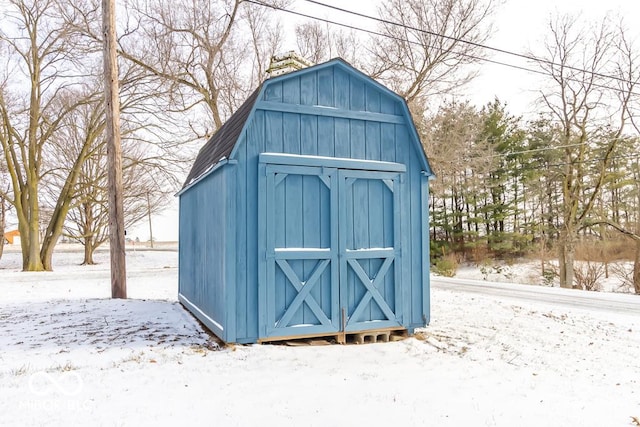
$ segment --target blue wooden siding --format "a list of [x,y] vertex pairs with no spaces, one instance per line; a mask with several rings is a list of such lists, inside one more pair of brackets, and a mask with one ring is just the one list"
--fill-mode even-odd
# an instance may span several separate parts
[[227,282],[225,261],[229,241],[227,237],[227,182],[225,169],[221,168],[203,180],[198,185],[200,191],[189,191],[181,195],[179,211],[180,230],[179,253],[179,295],[184,304],[196,306],[202,313],[195,313],[205,324],[222,337],[226,338],[227,312]]
[[[259,156],[264,152],[390,162],[405,165],[406,171],[397,185],[398,197],[404,201],[400,214],[401,234],[392,225],[384,207],[392,204],[392,193],[384,189],[379,180],[357,180],[353,186],[354,207],[372,212],[366,221],[354,221],[350,243],[354,246],[385,248],[395,238],[399,239],[402,255],[398,263],[391,263],[381,291],[386,301],[400,313],[400,322],[409,329],[424,325],[429,316],[428,267],[428,190],[423,154],[416,149],[415,138],[405,108],[399,99],[361,76],[340,66],[332,66],[267,81],[230,157],[233,164],[226,165],[180,195],[180,293],[226,329],[222,338],[228,341],[256,342],[260,337],[259,325],[266,324],[266,314],[259,312],[259,283],[266,272],[259,271],[259,255],[264,253],[265,242],[259,241],[259,224],[267,220],[258,214],[259,186],[260,167]],[[275,195],[285,200],[299,199],[304,203],[288,205],[279,223],[278,243],[290,247],[326,247],[330,244],[323,205],[331,195],[319,178],[312,176],[285,177]],[[312,293],[324,313],[331,314],[331,277],[339,272],[330,268],[320,278]],[[276,267],[281,314],[295,297],[295,292],[281,268]],[[317,258],[292,262],[291,268],[300,279],[308,278],[318,264]],[[317,315],[304,304],[291,320],[318,324]],[[371,276],[383,265],[384,259],[379,257],[359,261],[366,274]],[[384,319],[384,314],[379,306],[370,302],[365,311],[367,319]],[[391,277],[402,277],[401,288],[397,293],[393,288]],[[354,301],[365,291],[357,285],[352,291]],[[354,271],[349,271],[351,280],[356,280]]]

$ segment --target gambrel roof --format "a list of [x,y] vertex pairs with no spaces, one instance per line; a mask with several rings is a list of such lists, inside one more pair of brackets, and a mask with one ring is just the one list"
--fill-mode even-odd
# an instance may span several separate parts
[[260,92],[261,87],[260,85],[249,97],[206,143],[200,150],[183,187],[187,186],[207,172],[221,160],[229,157],[237,141],[257,99]]

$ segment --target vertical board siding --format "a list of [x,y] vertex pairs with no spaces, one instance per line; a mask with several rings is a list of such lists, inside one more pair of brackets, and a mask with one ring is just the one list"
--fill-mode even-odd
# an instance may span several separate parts
[[350,156],[351,158],[360,159],[366,159],[365,136],[365,122],[360,120],[350,120],[350,134],[348,139],[351,143]]
[[300,141],[301,145],[300,154],[307,155],[318,155],[318,117],[309,115],[301,115],[300,120]]
[[375,122],[367,121],[365,125],[365,158],[368,160],[374,160],[378,161],[382,160],[381,155],[381,128],[380,123]]
[[282,118],[283,122],[282,145],[282,149],[284,153],[301,154],[301,134],[300,129],[301,114],[283,113]]
[[338,118],[334,118],[334,151],[336,157],[349,158],[351,157],[350,142],[350,120],[346,119]]
[[386,95],[381,95],[380,100],[380,112],[386,114],[395,114],[399,110],[395,108],[397,103],[398,104],[399,103],[392,98]]
[[300,104],[300,77],[292,77],[282,82],[282,102],[292,104]]
[[350,109],[350,93],[349,86],[350,78],[349,74],[345,71],[341,69],[336,68],[334,72],[334,86],[331,91],[334,92],[335,101],[332,106],[342,109]]
[[226,313],[225,292],[225,247],[226,243],[225,204],[225,189],[226,185],[223,172],[217,171],[206,178],[198,184],[203,190],[199,192],[191,191],[181,196],[181,229],[189,231],[185,234],[185,238],[180,240],[180,262],[181,268],[179,274],[179,292],[217,323],[224,325]]
[[366,111],[378,113],[382,112],[381,109],[381,93],[375,88],[370,85],[366,85],[365,87],[366,93],[365,91],[366,101]]
[[396,155],[396,148],[395,125],[387,123],[380,124],[381,132],[381,139],[380,143],[381,147],[381,160],[384,161],[394,162],[398,162]]
[[318,84],[317,86],[318,72],[306,74],[300,77],[300,103],[303,105],[308,105],[310,106],[318,104]]
[[247,239],[248,234],[249,222],[254,219],[248,216],[247,184],[250,179],[248,172],[248,164],[250,163],[247,157],[248,141],[253,141],[256,134],[256,128],[259,118],[263,116],[264,112],[256,112],[254,120],[248,128],[246,134],[237,151],[237,158],[238,162],[237,171],[236,196],[236,217],[237,217],[235,234],[236,242],[236,300],[235,304],[236,318],[236,339],[246,338],[248,335],[247,327],[248,293],[248,276],[250,271],[253,267],[250,263],[250,255],[247,249],[251,246]]
[[[267,152],[284,152],[283,143],[283,117],[284,113],[279,112],[267,111],[265,114],[265,147]],[[251,155],[256,155],[260,153],[251,153]]]
[[317,139],[318,148],[317,155],[331,157],[337,156],[335,148],[336,148],[335,135],[336,135],[335,126],[335,119],[330,117],[317,117],[318,126]]
[[355,111],[366,111],[365,104],[366,106],[365,97],[365,85],[363,80],[350,75],[349,84],[350,104],[349,109]]
[[318,85],[316,90],[318,99],[318,105],[328,107],[335,107],[334,96],[334,68],[325,68],[318,71],[317,74],[317,85]]
[[283,98],[283,87],[281,82],[276,82],[278,83],[273,83],[269,85],[265,88],[264,97],[266,101],[278,102],[282,102]]
[[[384,247],[384,238],[385,216],[390,216],[384,209],[384,198],[390,192],[383,182],[378,180],[367,180],[367,189],[368,193],[367,198],[368,204],[366,208],[368,219],[368,247],[375,248],[380,248]],[[371,259],[369,263],[367,271],[368,276],[374,280],[382,264],[383,259]],[[368,319],[386,319],[380,307],[372,301],[370,311],[368,315]],[[383,296],[387,294],[385,288],[380,289]],[[386,296],[385,301],[390,301]],[[393,307],[393,303],[389,305]]]

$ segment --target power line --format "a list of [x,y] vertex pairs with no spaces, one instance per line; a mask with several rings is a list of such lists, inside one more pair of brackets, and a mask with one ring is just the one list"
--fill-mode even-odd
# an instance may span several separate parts
[[[395,36],[336,21],[283,8],[279,6],[268,4],[255,0],[245,0],[249,3],[309,19],[319,21],[365,33],[379,36],[420,46],[423,46],[420,43]],[[535,74],[550,76],[548,72],[543,71],[504,62],[481,57],[461,52],[454,52],[458,55],[472,59],[507,67]],[[634,83],[618,77],[604,75],[580,69],[576,67],[564,66],[566,68],[575,70],[590,74],[618,80],[633,85]],[[524,57],[537,62],[559,65],[549,61],[527,56],[513,52],[509,52],[514,56]],[[421,31],[441,37],[452,38],[449,36],[444,36],[389,21],[390,25],[395,25],[414,30]],[[597,83],[591,83],[590,86],[616,91],[620,91],[621,89]],[[476,45],[487,49],[501,51],[502,49],[490,47],[475,43]],[[361,14],[365,17],[382,22],[385,21],[367,15]],[[569,77],[565,79],[580,83],[580,79]],[[344,12],[360,15],[359,13],[346,10]],[[640,93],[636,92],[630,91],[631,94],[640,96]],[[459,39],[460,42],[473,43]],[[333,6],[325,5],[326,7],[337,8]],[[504,50],[505,54],[510,51]]]
[[558,146],[538,148],[539,149],[533,149],[504,153],[497,154],[484,157],[483,158],[505,157],[514,155],[531,153],[535,152],[539,152],[555,150],[564,148],[568,148],[580,146],[587,144],[585,143],[577,143],[575,144],[570,144]]
[[[550,164],[544,165],[547,167],[555,167],[571,165],[580,164],[595,163],[599,162],[604,161],[604,158],[595,158],[593,159],[588,159],[579,161]],[[632,155],[621,155],[609,157],[609,160],[627,159],[632,158],[638,157],[634,154]]]
[[[335,21],[325,18],[323,18],[283,8],[279,6],[268,4],[255,0],[245,0],[249,3],[273,9],[279,11],[330,24],[339,26],[357,31],[405,42],[416,45],[421,45],[420,43],[395,36],[378,32],[360,27]],[[543,71],[536,70],[521,66],[488,59],[469,54],[458,52],[456,54],[476,60],[480,60],[529,72],[547,75],[549,74]]]
[[[584,144],[572,144],[568,145],[555,147],[549,147],[538,149],[521,151],[509,153],[504,153],[495,155],[471,157],[471,159],[489,159],[501,157],[506,157],[510,155],[541,151],[550,151],[566,147],[576,146]],[[554,167],[601,162],[605,160],[603,157],[597,157],[596,158],[570,162],[554,163],[544,164],[545,167]],[[610,156],[608,160],[629,159],[634,159],[639,156],[636,154],[630,154],[624,155]],[[533,161],[529,161],[525,163],[519,163],[523,166],[533,164]]]
[[[431,32],[395,22],[377,18],[364,14],[329,5],[313,0],[302,0],[304,1],[376,21],[409,29],[460,42],[530,60],[555,66],[560,66],[552,62],[498,48],[493,47]],[[245,0],[250,3],[306,18],[331,24],[370,34],[418,45],[421,43],[395,36],[336,21],[283,8],[279,6],[263,3],[257,0]],[[456,54],[477,60],[521,70],[527,72],[549,76],[548,72],[480,57],[456,51]],[[492,158],[536,152],[548,151],[585,145],[581,143],[535,149],[493,155],[479,158]],[[633,82],[614,76],[610,76],[585,70],[575,67],[565,66],[565,68],[619,81],[632,84]],[[595,83],[591,86],[612,90],[619,90],[621,89]],[[591,159],[572,163],[574,164],[589,163],[605,160],[603,159]],[[570,163],[547,164],[548,167],[564,166]],[[617,156],[610,159],[630,158],[635,156]],[[573,78],[567,78],[568,80],[579,81]],[[630,92],[636,95],[640,94],[635,92]]]
[[378,22],[390,25],[396,26],[415,31],[441,38],[500,53],[556,67],[562,67],[574,71],[585,73],[604,78],[621,81],[619,82],[634,84],[628,80],[617,76],[613,76],[591,71],[568,65],[558,64],[552,61],[495,47],[475,42],[470,41],[460,38],[437,33],[427,30],[388,20],[353,11],[336,6],[326,4],[316,0],[303,0],[303,1],[349,14],[372,20]]

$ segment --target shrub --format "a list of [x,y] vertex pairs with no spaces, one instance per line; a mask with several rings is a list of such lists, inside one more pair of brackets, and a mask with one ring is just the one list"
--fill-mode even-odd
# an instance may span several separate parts
[[555,268],[553,265],[545,269],[542,275],[542,281],[544,286],[553,286],[555,281],[556,277],[558,277],[558,273]]
[[459,263],[454,255],[448,255],[437,260],[434,265],[434,273],[447,277],[451,277],[455,276]]
[[634,287],[633,272],[633,264],[631,263],[618,262],[611,265],[611,270],[614,276],[620,280],[621,284],[616,291],[624,292],[633,293]]
[[592,262],[586,261],[588,262],[577,262],[574,267],[574,273],[575,283],[578,288],[591,291],[600,291],[601,289],[599,282],[605,275],[605,268],[602,263]]

